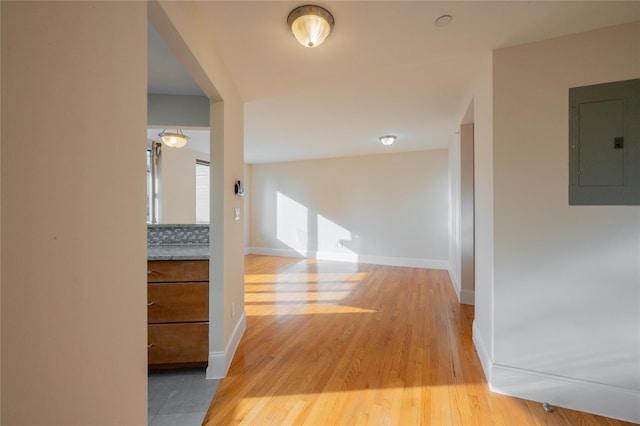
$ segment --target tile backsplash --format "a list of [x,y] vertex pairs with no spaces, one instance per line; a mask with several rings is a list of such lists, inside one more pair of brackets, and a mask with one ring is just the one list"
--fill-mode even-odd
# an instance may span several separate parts
[[147,241],[148,245],[186,245],[209,244],[209,224],[147,224]]

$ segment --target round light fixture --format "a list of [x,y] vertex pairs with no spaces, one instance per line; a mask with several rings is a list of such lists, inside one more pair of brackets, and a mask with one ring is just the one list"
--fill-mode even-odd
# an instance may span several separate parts
[[382,144],[386,146],[388,146],[394,143],[396,139],[396,136],[392,135],[384,135],[386,136],[381,136],[379,139]]
[[182,131],[178,130],[177,129],[175,133],[171,132],[166,132],[164,129],[159,135],[163,143],[170,147],[177,148],[184,147],[189,139],[189,137],[183,134]]
[[450,15],[442,15],[435,20],[435,25],[439,27],[443,27],[449,25],[452,21],[452,16]]
[[305,5],[296,8],[288,15],[287,22],[298,42],[304,46],[310,48],[318,46],[328,37],[334,25],[334,19],[330,12],[320,6],[310,5]]

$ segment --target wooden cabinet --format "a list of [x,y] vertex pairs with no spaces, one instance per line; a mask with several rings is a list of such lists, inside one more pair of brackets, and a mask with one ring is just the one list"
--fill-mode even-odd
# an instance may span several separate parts
[[150,368],[180,367],[206,365],[208,359],[209,281],[209,260],[176,260],[174,261],[148,261],[148,364]]

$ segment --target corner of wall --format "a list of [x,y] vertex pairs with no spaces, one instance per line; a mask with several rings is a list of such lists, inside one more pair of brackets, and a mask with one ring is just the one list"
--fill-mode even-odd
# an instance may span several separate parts
[[475,292],[474,290],[462,289],[459,296],[459,300],[461,304],[471,305],[475,305]]
[[474,290],[461,289],[460,282],[455,273],[455,272],[450,265],[446,268],[448,273],[453,287],[457,297],[460,304],[473,305],[475,304],[475,294]]
[[491,384],[490,374],[491,358],[493,351],[493,335],[494,331],[493,316],[493,304],[494,282],[493,275],[494,253],[493,230],[494,226],[493,197],[493,59],[493,52],[488,52],[483,61],[483,65],[477,81],[474,96],[474,152],[475,218],[475,317],[473,325],[473,336],[475,345],[483,365],[484,372]]
[[[2,306],[2,268],[0,264],[0,306]],[[2,423],[2,389],[0,386],[0,423]],[[2,131],[0,130],[0,163],[1,165],[2,149]],[[0,338],[0,365],[2,365],[2,341]],[[2,29],[2,4],[0,4],[0,29]],[[0,104],[0,129],[2,128],[2,107]],[[0,59],[0,81],[2,81],[2,75],[1,77],[2,69],[2,59]],[[0,247],[2,240],[2,225],[0,225]],[[2,216],[2,202],[0,198],[0,219]],[[2,370],[0,367],[0,383],[2,383]],[[0,307],[0,318],[2,318],[2,310]],[[2,169],[0,166],[0,177],[2,174]],[[2,321],[0,321],[0,330],[2,327]],[[0,37],[0,46],[2,45],[1,36]],[[0,248],[0,253],[3,251]],[[0,259],[3,257],[0,254]],[[0,34],[3,32],[0,30]],[[0,220],[0,224],[3,222]],[[1,82],[0,86],[2,86]]]
[[459,302],[461,302],[460,295],[461,291],[460,282],[455,272],[451,266],[450,264],[447,269],[450,279],[451,282],[454,288],[456,294],[458,298]]
[[[1,305],[2,283],[1,276],[2,278],[1,270],[0,266],[0,307]],[[0,423],[2,423],[1,406],[2,408],[1,402],[2,398],[1,397],[1,386],[0,389]],[[0,132],[0,165],[1,163],[1,155],[2,147],[1,138],[1,129]],[[0,365],[1,367],[1,356],[2,352],[1,337],[0,338]],[[0,130],[1,128],[2,118],[1,109],[1,104],[0,106]],[[1,28],[1,17],[2,5],[0,2],[0,30]],[[0,224],[0,248],[1,246],[1,239],[2,229]],[[2,383],[2,371],[0,367],[0,383]],[[1,81],[1,57],[0,59],[0,83]],[[1,198],[0,200],[0,219],[1,217]],[[1,307],[0,309],[0,319],[1,317]],[[1,45],[1,36],[0,37],[0,47]],[[1,175],[1,166],[0,168],[0,177]],[[1,328],[1,319],[0,321],[0,330]],[[0,223],[1,225],[1,218]],[[1,82],[0,85],[1,88]],[[1,254],[0,258],[1,260]],[[0,33],[1,34],[1,29]],[[1,248],[0,252],[1,253]]]
[[493,362],[488,351],[484,340],[481,334],[476,321],[474,319],[472,327],[472,337],[476,351],[480,360],[484,373],[490,388],[493,392],[493,388],[491,387],[492,379],[492,370]]
[[244,237],[245,255],[248,254],[250,244],[251,240],[251,208],[252,192],[251,181],[252,168],[251,164],[244,163],[244,178],[243,182],[246,195],[245,194],[243,207],[244,209]]
[[210,352],[206,374],[206,379],[220,379],[226,376],[241,339],[246,329],[246,313],[243,311],[238,320],[233,330],[231,337],[226,346],[224,351]]

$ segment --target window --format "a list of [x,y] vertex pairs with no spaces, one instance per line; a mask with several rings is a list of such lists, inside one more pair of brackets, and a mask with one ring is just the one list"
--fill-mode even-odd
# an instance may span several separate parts
[[210,167],[210,163],[202,160],[196,160],[196,166],[195,170],[196,174],[196,223],[209,223],[210,219],[209,213],[210,201],[209,193],[210,193],[209,185]]

